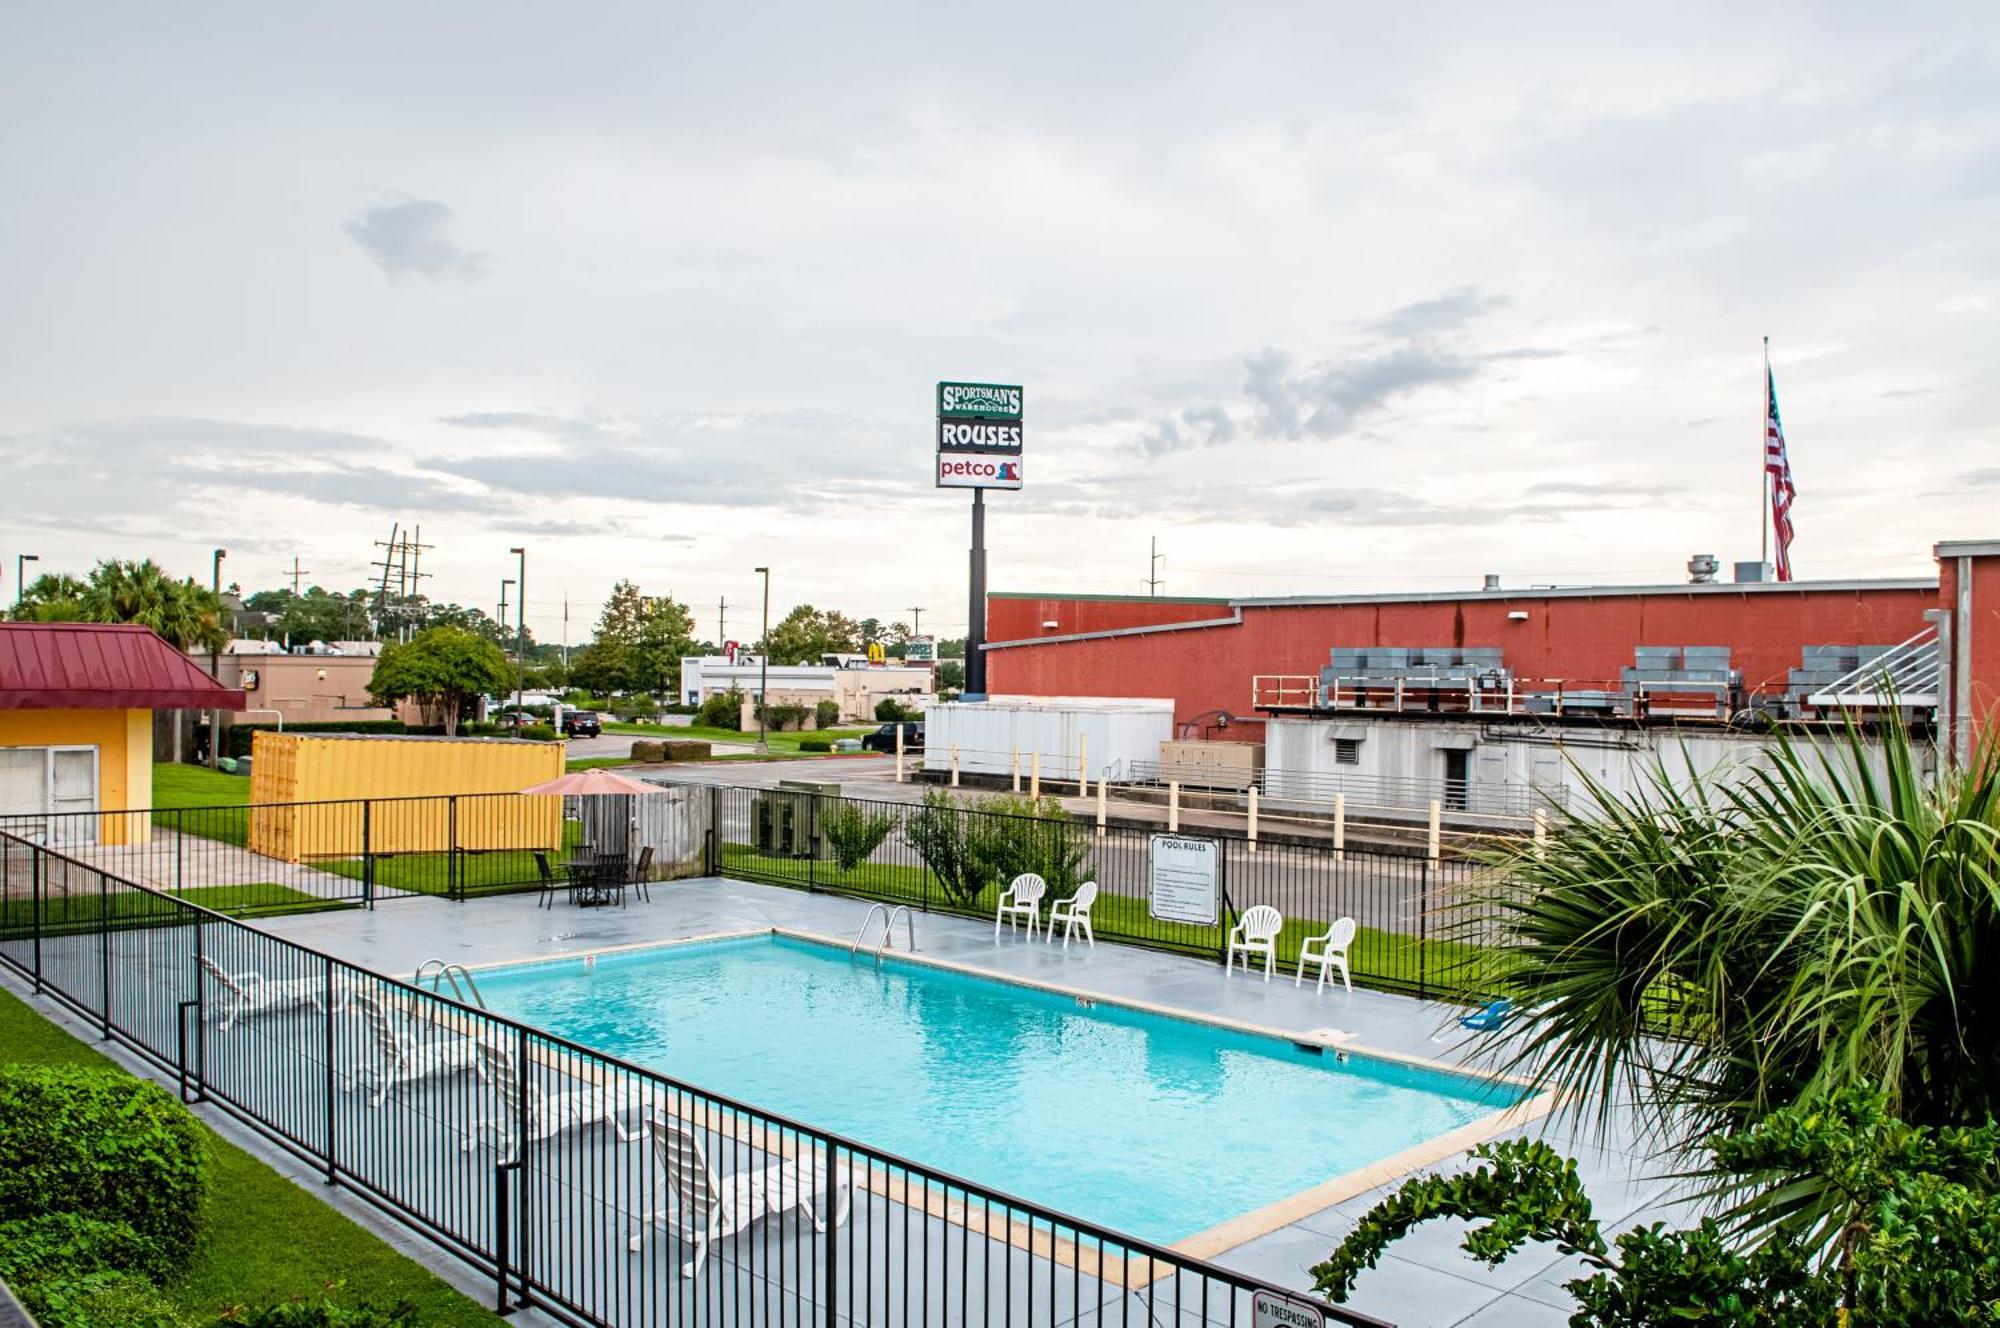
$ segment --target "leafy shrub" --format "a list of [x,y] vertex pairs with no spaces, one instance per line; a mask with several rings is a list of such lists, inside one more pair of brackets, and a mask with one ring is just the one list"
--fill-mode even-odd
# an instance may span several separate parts
[[833,749],[833,743],[831,739],[823,738],[804,738],[799,741],[798,750],[802,753],[830,753]]
[[[337,721],[286,723],[285,733],[341,733],[401,735],[410,732],[409,726],[401,720],[342,722]],[[273,725],[252,723],[232,723],[225,732],[223,756],[240,757],[251,755],[255,733],[276,731]]]
[[170,1276],[176,1269],[157,1242],[141,1235],[125,1222],[100,1220],[68,1211],[0,1222],[0,1278],[17,1285],[101,1272],[134,1272],[158,1282]]
[[107,1270],[40,1282],[28,1282],[16,1288],[24,1303],[43,1328],[185,1328],[178,1310],[151,1281],[136,1273]]
[[887,723],[920,720],[923,712],[903,705],[893,697],[884,697],[875,705],[875,717],[880,722]]
[[740,731],[744,696],[742,691],[733,690],[708,697],[697,710],[697,721],[700,726]]
[[1089,852],[1089,836],[1054,797],[1036,801],[1024,796],[1002,794],[982,799],[975,805],[980,815],[972,831],[972,852],[990,880],[1004,884],[1025,873],[1039,874],[1047,884],[1049,902],[1071,897],[1085,878],[1084,864]]
[[811,711],[802,703],[784,702],[757,706],[754,711],[768,728],[779,731],[801,728]]
[[815,728],[823,730],[836,726],[840,719],[840,707],[836,701],[829,699],[817,702],[814,707]]
[[546,742],[555,740],[557,734],[552,724],[539,722],[524,727],[520,730],[518,736],[525,740]]
[[194,1117],[165,1090],[112,1069],[13,1066],[0,1068],[0,1219],[33,1217],[55,1210],[122,1222],[155,1243],[173,1267],[184,1267],[199,1245],[206,1185],[207,1138]]
[[841,871],[852,871],[867,859],[895,827],[895,816],[886,812],[868,813],[852,802],[842,802],[831,812],[818,818],[821,829],[832,848]]
[[225,1312],[217,1323],[228,1328],[417,1328],[420,1322],[414,1305],[404,1301],[386,1310],[365,1303],[352,1307],[342,1306],[332,1296],[340,1287],[335,1283],[324,1295],[314,1298],[298,1297],[257,1307],[236,1306]]
[[988,883],[982,864],[976,859],[970,844],[969,825],[970,819],[952,796],[941,789],[927,790],[920,805],[907,817],[903,829],[904,838],[919,855],[952,901],[969,908]]

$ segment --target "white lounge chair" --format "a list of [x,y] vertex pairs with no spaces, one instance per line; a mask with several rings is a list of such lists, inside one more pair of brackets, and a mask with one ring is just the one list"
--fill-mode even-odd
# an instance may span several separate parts
[[1229,935],[1226,954],[1225,973],[1230,971],[1239,952],[1243,954],[1247,973],[1253,956],[1261,952],[1265,962],[1265,981],[1269,981],[1275,963],[1275,942],[1283,927],[1283,917],[1277,909],[1269,905],[1259,904],[1244,911]]
[[[230,974],[210,957],[203,955],[198,958],[201,968],[224,989],[231,1001],[218,1028],[226,1030],[245,1014],[275,1012],[307,1006],[324,1010],[323,998],[326,985],[323,978],[270,979],[256,969]],[[336,988],[336,1004],[341,990]]]
[[1358,931],[1358,924],[1353,917],[1344,917],[1335,921],[1326,933],[1306,939],[1301,946],[1295,978],[1295,988],[1300,985],[1308,964],[1318,964],[1319,972],[1316,990],[1323,989],[1331,966],[1339,969],[1345,989],[1351,994],[1352,988],[1347,953]]
[[379,1063],[370,1073],[376,1087],[370,1105],[378,1107],[395,1085],[468,1070],[479,1070],[479,1041],[473,1037],[436,1030],[420,1031],[409,1026],[418,1021],[406,1015],[399,1030],[381,998],[368,992],[355,995],[351,1002],[360,1015]]
[[1058,901],[1051,907],[1046,926],[1045,938],[1052,944],[1056,926],[1061,923],[1064,931],[1063,946],[1067,948],[1073,932],[1079,928],[1090,946],[1094,949],[1094,934],[1091,921],[1091,910],[1100,888],[1094,880],[1084,882],[1070,898]]
[[[628,1248],[637,1253],[646,1227],[664,1225],[695,1241],[695,1258],[680,1269],[685,1277],[697,1276],[705,1262],[711,1242],[741,1233],[761,1219],[799,1208],[812,1222],[815,1233],[828,1230],[821,1208],[825,1176],[811,1155],[780,1160],[722,1178],[708,1159],[699,1138],[681,1122],[653,1119],[644,1124],[666,1176],[673,1206],[645,1216],[630,1238]],[[846,1220],[850,1199],[850,1181],[844,1168],[835,1179],[838,1194],[832,1223],[836,1228]]]
[[[531,1075],[526,1086],[527,1136],[530,1140],[548,1139],[566,1129],[601,1122],[610,1123],[621,1142],[640,1138],[640,1123],[627,1130],[619,1118],[627,1112],[643,1116],[647,1098],[640,1083],[625,1078],[617,1087],[583,1086],[549,1092]],[[487,1101],[498,1109],[476,1122],[463,1145],[464,1152],[474,1150],[486,1136],[513,1144],[514,1115],[522,1098],[522,1080],[513,1054],[483,1042],[477,1048],[478,1066],[491,1094]]]
[[1016,923],[1025,916],[1028,926],[1028,934],[1031,939],[1035,936],[1040,919],[1039,905],[1047,890],[1046,882],[1039,874],[1024,873],[1015,877],[999,898],[996,911],[995,940],[999,939],[1002,921]]

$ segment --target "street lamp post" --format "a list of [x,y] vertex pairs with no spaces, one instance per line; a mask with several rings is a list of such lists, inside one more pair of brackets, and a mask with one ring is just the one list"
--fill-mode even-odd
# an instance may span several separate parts
[[519,558],[517,578],[517,647],[516,651],[517,677],[516,710],[518,715],[522,708],[524,700],[525,642],[525,546],[508,549]]
[[17,581],[15,606],[18,610],[23,601],[23,596],[25,588],[25,564],[29,562],[39,562],[39,555],[29,554],[19,554],[17,558]]
[[[221,720],[222,712],[218,709],[211,711],[210,730],[210,764],[212,769],[219,769],[220,750],[222,743]],[[212,569],[211,588],[218,606],[218,618],[220,621],[220,569],[222,561],[227,555],[227,549],[215,548],[212,554]],[[219,653],[211,650],[211,678],[219,682]]]
[[766,565],[752,569],[763,577],[762,638],[760,644],[760,682],[757,705],[759,728],[758,752],[768,754],[767,720],[768,657],[769,647],[769,569]]

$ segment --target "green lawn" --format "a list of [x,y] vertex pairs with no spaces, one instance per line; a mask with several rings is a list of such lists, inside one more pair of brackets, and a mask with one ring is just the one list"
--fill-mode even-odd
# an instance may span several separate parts
[[[685,740],[740,744],[756,744],[758,737],[755,727],[743,731],[699,726],[677,727],[654,725],[613,723],[604,725],[604,732],[658,740]],[[856,738],[873,731],[875,726],[800,732],[771,732],[767,735],[769,748],[774,753],[811,756],[816,753],[800,753],[799,744],[804,739],[838,740],[845,738]]]
[[[190,887],[173,895],[180,900],[237,916],[272,916],[356,907],[353,902],[323,899],[273,881],[224,886]],[[43,935],[57,935],[76,930],[95,931],[103,904],[95,893],[44,897]],[[117,891],[108,897],[111,925],[156,925],[172,914],[172,906],[155,896],[136,891]],[[33,929],[33,899],[14,897],[0,903],[0,930],[9,935],[19,935]]]
[[205,767],[172,762],[156,762],[153,768],[153,808],[160,809],[249,804],[251,779],[243,776],[222,773]]
[[[319,1294],[328,1283],[345,1283],[338,1300],[349,1305],[364,1299],[386,1306],[407,1299],[417,1308],[417,1322],[429,1326],[498,1328],[504,1321],[263,1163],[210,1132],[213,1153],[204,1247],[194,1266],[166,1290],[191,1324],[211,1324],[224,1306]],[[0,1056],[13,1063],[109,1066],[113,1063],[37,1014],[30,1005],[0,991]]]
[[[927,901],[930,909],[992,918],[996,889],[990,888],[970,907],[951,902],[935,885],[926,868],[896,864],[863,863],[851,872],[842,872],[836,863],[762,854],[746,843],[726,843],[723,848],[724,873],[825,887],[913,903]],[[1399,986],[1414,985],[1421,966],[1429,985],[1475,996],[1484,989],[1482,975],[1491,958],[1482,947],[1444,939],[1422,940],[1410,934],[1361,927],[1349,952],[1351,970],[1357,982],[1372,978]],[[1145,899],[1101,892],[1092,912],[1096,935],[1107,940],[1132,940],[1219,955],[1224,937],[1224,927],[1158,921],[1149,915]],[[1325,934],[1331,921],[1289,916],[1277,942],[1277,964],[1282,971],[1295,964],[1300,944],[1309,937]]]

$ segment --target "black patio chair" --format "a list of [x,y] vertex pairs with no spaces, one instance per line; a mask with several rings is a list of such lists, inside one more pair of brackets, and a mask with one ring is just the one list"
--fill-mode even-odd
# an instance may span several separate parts
[[538,898],[538,908],[546,906],[553,908],[555,892],[559,883],[545,852],[538,851],[533,854],[541,884],[541,892]]
[[654,852],[653,846],[647,845],[642,848],[633,873],[632,885],[639,898],[645,902],[650,902],[649,874]]

